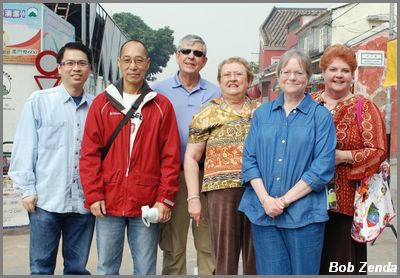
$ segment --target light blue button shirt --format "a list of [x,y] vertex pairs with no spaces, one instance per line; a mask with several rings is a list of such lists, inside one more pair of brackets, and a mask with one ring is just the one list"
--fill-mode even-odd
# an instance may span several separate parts
[[83,193],[79,175],[79,162],[81,143],[87,114],[94,97],[85,93],[78,107],[63,85],[52,88],[35,92],[29,97],[22,110],[21,117],[17,127],[13,147],[10,167],[8,173],[12,180],[14,188],[24,197],[34,195],[38,196],[37,206],[49,212],[65,213],[69,212],[90,213],[83,206]]
[[175,112],[180,136],[181,152],[181,165],[183,165],[184,156],[188,139],[189,131],[189,125],[195,113],[199,111],[201,106],[207,103],[213,99],[222,96],[219,87],[212,83],[200,77],[198,84],[190,91],[187,90],[180,81],[178,76],[179,70],[173,77],[156,83],[151,86],[154,91],[158,92],[167,97],[174,107]]

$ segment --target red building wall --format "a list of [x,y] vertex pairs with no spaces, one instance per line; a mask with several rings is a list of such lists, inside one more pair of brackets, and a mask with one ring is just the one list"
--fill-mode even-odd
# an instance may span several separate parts
[[[385,67],[358,67],[357,74],[357,82],[355,88],[367,93],[381,111],[385,120],[386,106],[386,92],[387,88],[382,85],[385,78]],[[391,147],[390,153],[391,157],[395,157],[397,153],[397,88],[392,86],[391,91],[391,131]],[[356,51],[361,50],[380,50],[385,52],[385,59],[386,55],[388,36],[387,32],[386,32],[372,38],[351,48]]]

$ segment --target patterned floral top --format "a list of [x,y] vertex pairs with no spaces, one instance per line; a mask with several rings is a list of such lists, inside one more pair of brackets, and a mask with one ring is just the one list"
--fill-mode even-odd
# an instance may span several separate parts
[[202,187],[202,192],[204,192],[221,189],[241,187],[241,178],[242,156],[244,142],[250,128],[251,118],[255,108],[261,104],[246,97],[243,107],[240,113],[236,112],[224,102],[223,98],[216,98],[206,105],[196,114],[195,114],[189,127],[189,136],[188,143],[197,143],[206,142],[206,148],[204,176]]
[[[362,132],[360,132],[357,121],[357,115],[356,110],[358,99],[362,96],[357,95],[338,103],[331,111],[336,129],[337,139],[337,150],[351,150],[353,158],[355,162],[353,164],[343,163],[335,166],[335,171],[334,182],[336,187],[337,203],[337,209],[332,211],[334,211],[351,216],[355,213],[353,207],[356,185],[356,181],[371,175],[379,169],[380,163],[386,159],[387,151],[385,125],[379,110],[372,101],[364,97],[362,109]],[[322,91],[313,95],[313,98],[318,102],[324,101],[322,95]]]

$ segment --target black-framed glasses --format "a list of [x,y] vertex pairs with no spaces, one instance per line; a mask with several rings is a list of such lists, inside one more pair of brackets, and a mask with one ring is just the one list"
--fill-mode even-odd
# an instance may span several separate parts
[[89,62],[85,60],[80,60],[76,61],[72,60],[67,60],[62,62],[59,64],[66,67],[70,67],[71,68],[75,66],[76,65],[78,65],[80,67],[87,67],[89,66]]
[[194,50],[187,48],[183,48],[178,51],[185,55],[189,55],[192,51],[194,55],[194,56],[199,57],[203,57],[204,55],[205,57],[204,52],[198,50]]
[[148,60],[148,58],[143,57],[139,56],[133,57],[125,56],[121,58],[120,57],[121,62],[127,66],[131,65],[132,61],[134,62],[137,67],[141,67],[145,65]]

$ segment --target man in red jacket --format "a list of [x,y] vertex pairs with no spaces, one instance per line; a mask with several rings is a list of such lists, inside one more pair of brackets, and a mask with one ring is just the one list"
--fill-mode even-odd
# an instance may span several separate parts
[[[96,235],[98,254],[98,263],[97,274],[118,274],[122,258],[125,229],[126,228],[134,265],[133,275],[155,275],[156,266],[158,235],[158,224],[152,224],[147,228],[141,220],[141,207],[146,205],[158,209],[160,222],[165,222],[169,220],[178,186],[180,148],[179,135],[173,106],[167,98],[151,90],[144,79],[151,62],[145,45],[137,40],[131,40],[122,45],[118,64],[123,78],[107,87],[105,91],[96,97],[88,113],[82,144],[80,171],[86,205],[96,217]],[[127,124],[122,127],[103,160],[100,152],[106,145],[115,129],[141,94],[147,94]]]

